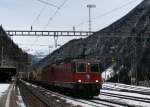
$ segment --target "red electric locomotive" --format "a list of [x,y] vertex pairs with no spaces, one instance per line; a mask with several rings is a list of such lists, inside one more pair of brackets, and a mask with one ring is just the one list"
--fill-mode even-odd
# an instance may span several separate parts
[[39,78],[40,80],[41,81],[50,85],[53,86],[59,87],[63,89],[68,90],[68,88],[72,92],[79,95],[88,96],[97,96],[99,93],[102,85],[102,81],[101,72],[100,73],[101,66],[100,61],[96,60],[87,60],[75,59],[77,60],[65,61],[58,64],[53,64],[46,67],[45,67],[41,73],[41,78]]

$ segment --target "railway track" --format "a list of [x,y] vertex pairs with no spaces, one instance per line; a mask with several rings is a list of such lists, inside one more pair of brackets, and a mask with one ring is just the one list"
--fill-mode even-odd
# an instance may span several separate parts
[[126,92],[137,93],[145,95],[150,95],[150,88],[142,87],[138,86],[140,87],[134,86],[133,86],[121,84],[109,83],[112,85],[105,85],[104,84],[103,89],[110,90],[115,90],[123,92]]
[[[27,83],[23,82],[25,86],[26,85],[27,86],[29,91],[37,98],[38,98],[38,101],[39,99],[41,103],[44,103],[42,104],[46,106],[44,107],[50,107],[51,105],[51,104],[47,102],[51,101],[49,99],[51,96],[60,98],[59,100],[63,100],[67,105],[66,107],[68,106],[69,107],[73,106],[69,104],[69,102],[73,104],[73,101],[77,107],[79,105],[82,107],[82,106],[85,107],[83,106],[87,107],[85,106],[96,107],[124,107],[128,106],[132,107],[132,106],[119,103],[115,102],[112,102],[108,100],[96,99],[97,98],[91,99],[82,99],[74,98],[70,96],[63,95],[56,92],[51,91],[39,86],[34,85]],[[55,100],[57,101],[59,99]],[[67,101],[67,102],[65,101],[66,99]]]
[[124,107],[127,105],[123,105],[118,103],[113,103],[109,101],[105,100],[98,99],[92,100],[89,99],[87,100],[74,98],[60,94],[55,92],[50,92],[60,97],[64,97],[63,98],[72,100],[78,102],[90,105],[90,106],[99,107],[103,107],[101,106],[106,107]]
[[47,99],[44,101],[43,95],[39,93],[37,92],[39,91],[34,90],[36,91],[32,90],[32,87],[29,87],[29,83],[28,85],[23,83],[19,83],[19,87],[21,92],[21,94],[25,103],[27,107],[36,107],[37,106],[38,107],[39,104],[39,107],[48,107],[48,104],[47,105],[46,100],[48,102]]
[[138,107],[136,106],[140,107],[138,106],[143,107],[149,107],[150,103],[150,97],[147,95],[148,96],[144,95],[136,94],[124,92],[117,92],[116,90],[116,92],[109,90],[110,91],[106,90],[108,91],[104,90],[101,90],[101,92],[99,96],[97,97],[94,98],[98,100],[98,99],[103,100],[107,99],[107,100],[109,99],[110,101],[115,103],[116,102],[121,104],[125,106],[125,105],[129,107]]
[[[67,107],[71,107],[72,106],[65,101],[66,99],[70,102],[76,102],[80,105],[81,104],[93,107],[101,107],[96,105],[96,104],[85,101],[86,102],[82,101],[78,101],[78,100],[64,95],[54,92],[53,92],[42,87],[27,83],[23,82],[23,84],[27,87],[28,91],[29,91],[33,94],[32,95],[36,97],[43,106],[41,107],[46,107],[57,106],[55,104],[58,103],[60,102],[57,101],[61,101],[60,100],[64,102],[62,103],[67,103],[63,106]],[[53,101],[49,99],[52,97],[54,97],[56,102],[56,103],[54,104],[53,102],[53,106],[51,103]],[[59,106],[63,107],[60,103],[59,105]],[[25,102],[28,103],[28,101]],[[29,105],[28,107],[30,107]]]
[[92,100],[89,101],[97,104],[103,104],[107,106],[108,107],[127,107],[127,105],[122,104],[109,101],[100,99],[96,99],[96,98]]
[[[38,95],[40,93],[46,97],[47,98],[49,98],[50,94],[51,95],[55,97],[56,96],[64,100],[64,99],[67,100],[65,99],[69,100],[69,102],[75,101],[76,102],[77,102],[82,105],[82,104],[87,105],[93,107],[102,107],[100,106],[109,107],[104,104],[99,104],[99,105],[96,103],[91,102],[84,100],[82,100],[70,97],[60,94],[56,92],[51,91],[41,87],[35,85],[27,84],[30,89],[30,91],[34,91],[33,94],[34,92],[34,96],[38,96],[36,95],[38,91]],[[50,104],[45,104],[44,102],[40,102],[43,103],[44,103],[44,105],[46,105],[46,107],[50,107]],[[42,98],[38,100],[42,101],[43,99],[43,97],[39,96],[41,97],[38,98]]]
[[[119,94],[107,92],[101,92],[101,95],[110,96],[120,98],[132,100],[137,101],[148,103],[150,103],[150,98],[143,98],[134,96],[126,95]],[[129,92],[129,94],[130,94],[130,93]]]

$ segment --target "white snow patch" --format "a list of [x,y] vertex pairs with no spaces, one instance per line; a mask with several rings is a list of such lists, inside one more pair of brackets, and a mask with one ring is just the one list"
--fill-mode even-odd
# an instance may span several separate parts
[[111,93],[116,94],[123,95],[127,96],[126,95],[130,97],[134,97],[132,96],[140,98],[145,98],[150,99],[150,96],[148,95],[144,95],[136,93],[124,92],[115,91],[107,90],[101,90],[101,92]]
[[17,105],[17,107],[26,107],[24,103],[21,95],[20,92],[19,88],[17,88],[18,96],[18,101],[16,101]]
[[[78,107],[77,106],[79,105],[79,106],[82,106],[82,107],[96,107],[98,105],[94,103],[91,103],[87,101],[84,101],[80,99],[82,102],[77,102],[78,101],[70,100],[70,99],[66,99],[66,102]],[[84,103],[81,103],[84,102]],[[88,105],[91,104],[91,105]],[[86,103],[87,102],[87,103]]]
[[7,95],[6,104],[5,102],[5,107],[9,107],[10,103],[10,99],[12,91],[14,87],[14,84],[12,84]]
[[56,100],[56,102],[60,102],[60,100]]
[[[129,97],[133,97],[133,96],[140,99],[141,98],[145,98],[150,99],[150,96],[149,95],[145,95],[141,93],[139,93],[138,92],[146,92],[150,92],[150,88],[141,86],[136,86],[123,84],[117,83],[116,83],[107,82],[103,83],[103,89],[102,87],[101,92],[111,93],[115,95],[124,95]],[[113,101],[120,102],[122,103],[131,105],[135,106],[146,107],[150,107],[150,103],[146,102],[148,103],[145,102],[133,100],[129,100],[127,99],[114,97],[102,95],[100,94],[98,97],[101,99],[105,99]],[[130,92],[122,92],[121,90],[123,90],[121,89],[126,90]],[[137,92],[138,93],[132,93],[133,92],[131,92],[130,91],[134,91]]]
[[52,97],[55,97],[57,95],[51,94]]
[[97,98],[101,99],[105,100],[103,99],[107,100],[121,103],[126,104],[127,104],[137,107],[150,107],[150,103],[147,103],[133,100],[126,99],[114,97],[102,95],[97,96],[99,97]]
[[103,81],[104,80],[108,80],[114,76],[114,74],[113,65],[111,66],[105,70],[102,74]]
[[8,89],[10,85],[11,84],[0,84],[0,98],[4,93],[4,91],[5,93],[7,89],[8,91]]
[[108,89],[115,90],[119,90],[123,89],[131,91],[144,92],[150,92],[150,87],[139,86],[129,85],[119,83],[115,83],[105,82],[103,85],[103,89]]

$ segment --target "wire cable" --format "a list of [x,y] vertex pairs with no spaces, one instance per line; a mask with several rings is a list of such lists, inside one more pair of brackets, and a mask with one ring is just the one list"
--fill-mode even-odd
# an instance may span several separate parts
[[[43,5],[43,6],[40,11],[36,18],[35,19],[32,24],[32,27],[36,22],[37,21],[38,21],[41,15],[44,11],[47,5]],[[47,1],[48,1],[49,0],[47,0]]]
[[[38,21],[41,15],[44,11],[47,5],[49,5],[56,8],[59,7],[55,5],[48,2],[50,0],[44,1],[40,0],[36,0],[38,1],[45,4],[41,9],[41,10],[34,21],[33,22],[31,26],[32,27],[36,22],[37,21]],[[38,40],[39,37],[36,37],[36,39],[33,44],[35,44]],[[32,44],[31,49],[33,46]]]
[[49,18],[48,22],[45,26],[44,29],[46,29],[47,28],[49,24],[57,14],[62,7],[63,7],[68,0],[64,0],[62,4],[58,7],[54,14]]
[[38,0],[36,0],[40,2],[48,5],[56,8],[59,9],[59,7],[57,5],[49,3],[48,1]]
[[[39,13],[33,22],[31,26],[32,27],[36,22],[37,21],[38,21],[41,15],[44,11],[47,5],[45,3],[44,1],[45,6],[44,4]],[[37,42],[39,37],[36,37],[36,39],[33,44],[34,44]],[[41,0],[36,0],[40,2],[41,2]],[[50,0],[47,0],[46,3],[49,1]],[[33,45],[30,47],[32,48]],[[42,2],[42,3],[43,3],[44,2]],[[32,29],[31,28],[31,30],[32,30]]]
[[100,17],[100,18],[108,15],[109,14],[119,10],[137,1],[138,0],[134,0],[129,2],[125,4],[124,4],[121,6],[113,9],[107,12],[95,17],[95,18],[92,19],[94,20]]
[[[94,18],[91,19],[93,20],[100,19],[101,18],[108,15],[121,9],[131,4],[132,3],[136,2],[138,0],[134,0],[132,1],[131,1],[125,4],[115,8],[102,14],[97,16]],[[82,22],[74,26],[80,26],[89,22],[88,20],[83,22]]]

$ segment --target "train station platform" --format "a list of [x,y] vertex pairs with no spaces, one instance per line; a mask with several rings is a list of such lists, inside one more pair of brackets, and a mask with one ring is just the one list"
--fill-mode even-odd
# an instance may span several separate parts
[[0,107],[26,107],[22,99],[19,88],[13,83],[11,84],[0,84],[0,88],[1,86],[0,91]]

